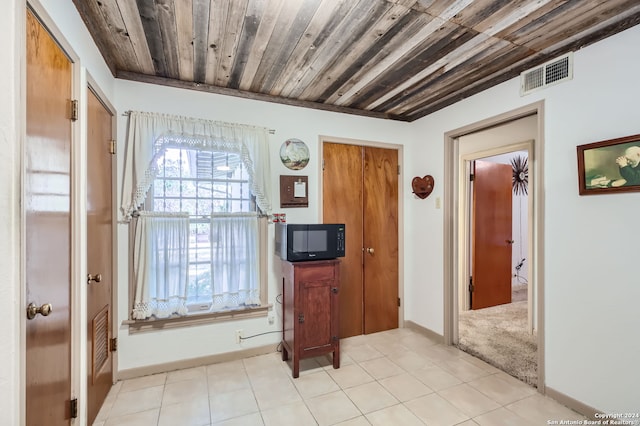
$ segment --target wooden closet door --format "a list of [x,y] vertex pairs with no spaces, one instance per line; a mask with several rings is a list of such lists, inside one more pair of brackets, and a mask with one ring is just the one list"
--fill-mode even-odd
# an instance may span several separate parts
[[397,328],[398,324],[398,159],[397,150],[369,147],[364,147],[364,172],[363,176],[364,196],[363,224],[364,248],[364,333],[367,334]]
[[71,390],[71,313],[70,309],[71,267],[71,126],[70,113],[71,87],[71,62],[60,47],[34,15],[27,11],[26,42],[27,61],[26,136],[24,151],[24,169],[25,259],[26,303],[39,308],[51,305],[50,314],[47,309],[26,321],[26,358],[25,363],[26,425],[69,425],[71,420],[70,402]]
[[89,89],[87,99],[87,109],[88,115],[87,134],[87,270],[93,279],[87,282],[87,334],[88,362],[87,389],[88,423],[93,423],[113,383],[113,357],[110,345],[112,317],[113,263],[112,155],[110,151],[110,143],[112,139],[112,115],[93,92]]
[[323,222],[328,223],[346,223],[346,254],[341,263],[340,318],[340,338],[398,328],[398,159],[396,150],[325,142],[323,146]]
[[345,223],[346,256],[341,261],[340,269],[341,283],[339,302],[340,333],[339,337],[343,338],[363,334],[364,330],[363,321],[363,244],[363,185],[362,181],[363,165],[363,154],[361,146],[330,143],[323,143],[324,168],[323,175],[323,223]]

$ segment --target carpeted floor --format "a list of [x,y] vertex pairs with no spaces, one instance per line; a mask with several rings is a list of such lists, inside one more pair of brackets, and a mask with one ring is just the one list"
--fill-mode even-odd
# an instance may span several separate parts
[[459,339],[458,348],[483,360],[532,386],[537,386],[537,337],[527,332],[527,302],[525,296],[525,300],[483,309],[461,312],[459,316]]

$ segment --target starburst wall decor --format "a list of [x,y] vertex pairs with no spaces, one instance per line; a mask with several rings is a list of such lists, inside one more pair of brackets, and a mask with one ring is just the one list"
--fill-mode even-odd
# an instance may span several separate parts
[[511,159],[512,171],[512,185],[514,194],[519,195],[527,195],[528,191],[528,157],[523,157],[518,155]]

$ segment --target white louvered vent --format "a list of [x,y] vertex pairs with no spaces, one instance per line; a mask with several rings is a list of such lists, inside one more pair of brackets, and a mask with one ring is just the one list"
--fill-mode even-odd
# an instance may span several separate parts
[[521,73],[521,82],[520,88],[521,97],[536,90],[571,79],[573,75],[573,54],[569,53],[561,57],[553,60],[534,68]]

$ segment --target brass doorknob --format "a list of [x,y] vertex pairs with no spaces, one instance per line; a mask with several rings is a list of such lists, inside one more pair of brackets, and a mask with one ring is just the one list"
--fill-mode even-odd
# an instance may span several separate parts
[[52,311],[52,305],[48,303],[44,304],[39,307],[33,303],[30,303],[27,308],[27,318],[30,320],[36,317],[37,314],[41,314],[43,316],[48,316]]
[[102,278],[101,274],[91,275],[93,274],[88,274],[87,277],[87,283],[89,284],[93,281],[97,283],[101,282]]
[[366,249],[369,254],[373,255],[374,253],[374,248],[369,247],[369,248]]

